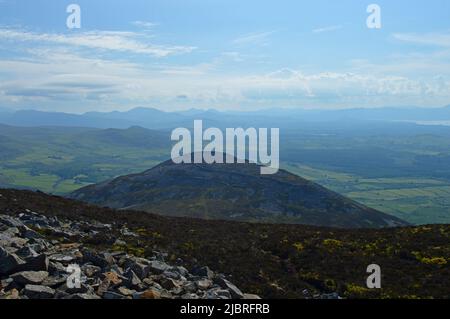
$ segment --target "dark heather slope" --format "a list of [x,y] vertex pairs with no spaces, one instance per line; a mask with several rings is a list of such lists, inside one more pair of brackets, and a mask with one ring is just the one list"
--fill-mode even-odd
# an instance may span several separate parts
[[[242,223],[238,222],[168,217],[134,211],[113,210],[36,192],[0,189],[0,215],[8,215],[21,219],[30,211],[51,218],[58,217],[68,227],[75,227],[81,223],[86,225],[81,230],[93,234],[84,238],[69,230],[73,237],[63,240],[71,247],[75,242],[96,251],[108,251],[123,252],[140,257],[149,258],[157,251],[168,255],[166,262],[172,265],[184,266],[191,271],[206,264],[217,272],[227,275],[228,279],[243,291],[256,294],[264,298],[314,298],[324,293],[350,298],[450,298],[450,225],[432,225],[412,227],[373,229],[339,229],[287,224]],[[366,289],[367,266],[375,262],[382,266],[382,289]],[[61,233],[56,229],[47,232],[39,226],[33,229],[52,240],[61,241]],[[99,223],[111,224],[111,229],[99,231]],[[21,241],[13,237],[6,237],[7,240]],[[12,231],[17,233],[18,229],[13,227]],[[30,244],[36,241],[31,239]]]
[[119,177],[113,180],[83,188],[70,194],[71,198],[98,205],[119,209],[138,210],[170,216],[182,216],[195,218],[277,223],[286,223],[347,228],[376,228],[408,225],[407,223],[397,218],[364,206],[305,179],[282,170],[274,175],[260,175],[260,165],[252,164],[175,164],[171,161],[167,161],[154,168],[139,174]]

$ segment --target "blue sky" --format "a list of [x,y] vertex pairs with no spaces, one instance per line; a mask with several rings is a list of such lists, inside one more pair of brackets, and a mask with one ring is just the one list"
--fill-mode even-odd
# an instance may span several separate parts
[[[167,110],[206,108],[248,110],[279,107],[300,108],[334,108],[398,106],[438,107],[450,104],[450,0],[410,1],[372,1],[353,0],[329,1],[199,0],[60,1],[48,0],[0,0],[0,107],[16,109],[35,109],[72,112],[124,110],[139,106],[154,107]],[[377,3],[381,9],[382,29],[370,29],[366,27],[367,5]],[[81,29],[68,29],[66,8],[71,2],[81,6]]]

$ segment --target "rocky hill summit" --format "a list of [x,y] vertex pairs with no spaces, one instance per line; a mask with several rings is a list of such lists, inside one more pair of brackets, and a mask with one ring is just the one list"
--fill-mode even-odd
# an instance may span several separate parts
[[90,248],[90,244],[104,239],[106,244],[113,238],[107,235],[113,231],[114,225],[96,222],[76,221],[54,217],[47,217],[26,209],[16,217],[0,214],[0,299],[180,299],[258,299],[258,296],[244,293],[221,274],[211,271],[207,266],[194,268],[191,272],[181,265],[182,261],[178,260],[178,265],[172,265],[166,262],[167,254],[155,251],[151,257],[143,258],[128,254],[117,249],[127,245],[124,239],[139,237],[124,226],[118,230],[122,236],[111,244],[114,250],[99,250]]
[[175,164],[169,160],[147,171],[137,174],[122,176],[112,180],[82,188],[69,195],[70,198],[87,202],[92,204],[114,208],[149,212],[167,216],[181,216],[205,219],[210,219],[255,222],[299,224],[345,228],[377,228],[407,226],[407,223],[395,217],[365,206],[312,182],[283,170],[273,175],[261,175],[259,165],[253,163],[231,164]]

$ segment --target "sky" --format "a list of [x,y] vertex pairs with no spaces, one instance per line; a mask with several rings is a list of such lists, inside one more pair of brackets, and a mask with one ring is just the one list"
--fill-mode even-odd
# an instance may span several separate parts
[[[245,111],[269,108],[338,109],[342,108],[400,106],[440,107],[450,104],[450,0],[368,0],[317,0],[313,1],[285,0],[272,1],[258,0],[88,0],[32,0],[0,0],[0,108],[71,112],[126,110],[136,107],[152,107],[167,111],[195,108]],[[67,25],[67,7],[71,4],[79,4],[81,28],[69,29]],[[368,28],[366,21],[370,14],[366,9],[372,3],[380,7],[381,28]]]

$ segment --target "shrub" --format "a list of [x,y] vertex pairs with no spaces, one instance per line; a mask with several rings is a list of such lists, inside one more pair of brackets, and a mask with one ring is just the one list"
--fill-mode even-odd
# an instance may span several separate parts
[[337,248],[339,248],[343,246],[343,242],[338,240],[332,239],[326,239],[324,240],[323,241],[323,245],[328,248],[332,249]]
[[355,297],[357,298],[362,296],[368,292],[368,289],[357,285],[355,284],[347,284],[345,294],[348,297]]
[[304,246],[301,242],[297,242],[293,244],[294,248],[298,251],[296,252],[300,252],[304,250]]
[[421,259],[422,263],[434,265],[445,265],[447,264],[447,260],[445,258],[441,257],[435,257],[429,258],[425,257]]

